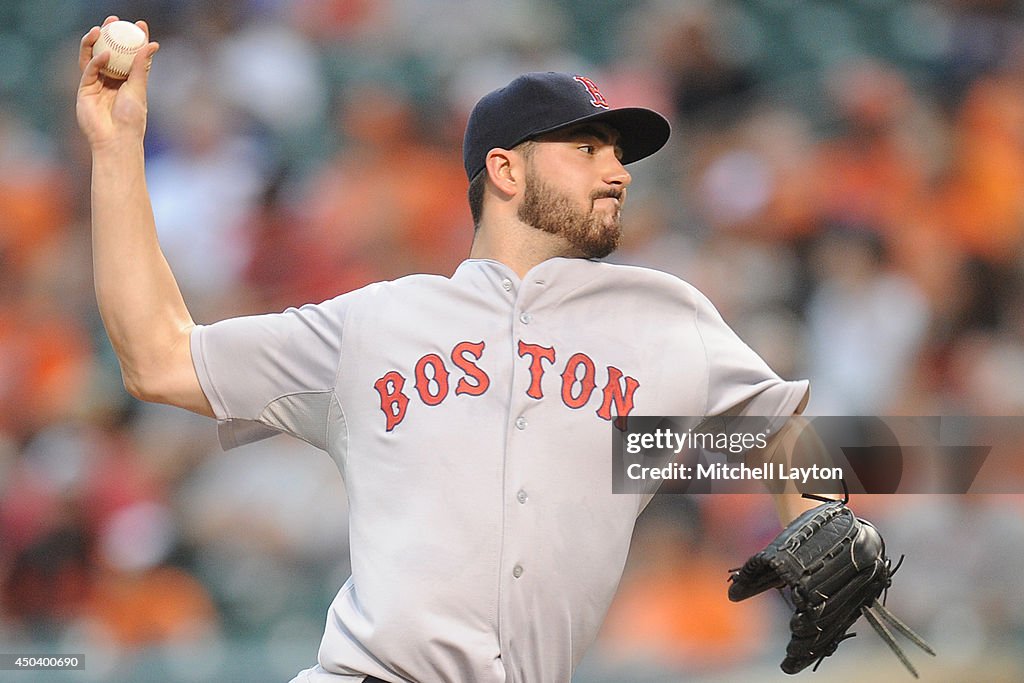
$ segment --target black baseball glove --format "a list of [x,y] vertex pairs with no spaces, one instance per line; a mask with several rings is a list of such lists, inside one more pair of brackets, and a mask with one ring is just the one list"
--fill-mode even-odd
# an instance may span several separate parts
[[878,600],[888,588],[896,568],[886,556],[884,542],[873,525],[856,517],[843,500],[827,502],[802,514],[793,521],[764,549],[750,558],[742,567],[730,573],[729,599],[737,602],[772,588],[780,589],[795,610],[790,622],[791,637],[781,668],[787,674],[798,673],[813,663],[815,671],[824,658],[833,654],[841,641],[856,635],[847,631],[862,614],[914,676],[919,676],[892,636],[887,624],[933,655],[933,650],[907,626],[888,611]]

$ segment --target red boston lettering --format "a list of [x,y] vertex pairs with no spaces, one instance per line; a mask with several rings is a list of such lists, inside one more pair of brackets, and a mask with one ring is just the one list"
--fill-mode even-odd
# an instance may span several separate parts
[[[623,418],[629,415],[634,405],[633,401],[635,392],[639,385],[637,380],[628,376],[624,376],[623,372],[616,367],[608,366],[608,382],[603,390],[603,401],[601,407],[596,411],[598,416],[606,420],[612,420],[611,406],[614,402],[616,416]],[[625,388],[619,383],[625,379]]]
[[406,379],[396,371],[390,371],[375,382],[375,388],[380,396],[381,402],[380,407],[386,417],[386,431],[392,431],[404,418],[409,400],[402,391]]
[[[639,381],[613,366],[607,366],[607,381],[602,390],[602,401],[595,415],[624,429],[625,418],[634,410],[634,396],[640,385]],[[484,342],[461,341],[454,346],[449,359],[463,374],[455,384],[455,395],[482,396],[491,387],[491,378],[478,363],[483,357],[485,346]],[[588,404],[596,388],[596,364],[586,353],[575,353],[568,359],[561,375],[561,400],[570,409],[579,409]],[[451,377],[444,358],[435,353],[429,353],[419,358],[414,367],[416,396],[427,406],[438,406],[448,397]],[[380,408],[386,418],[386,431],[391,432],[405,419],[410,398],[404,392],[406,377],[395,369],[386,373],[375,382],[374,386],[380,398]],[[529,358],[530,385],[526,392],[529,397],[538,400],[544,397],[542,383],[546,367],[554,364],[557,356],[555,348],[517,340],[518,357]]]
[[475,380],[475,384],[468,382],[466,378],[460,378],[456,386],[455,395],[467,394],[473,396],[477,396],[486,392],[490,384],[489,376],[471,360],[467,358],[467,354],[479,361],[482,357],[485,346],[483,342],[475,343],[464,341],[456,345],[452,351],[451,358],[454,365],[464,372],[466,376]]
[[[435,354],[427,354],[418,361],[415,368],[416,384],[416,389],[421,399],[426,405],[435,406],[439,404],[446,398],[448,391],[448,380],[449,374],[441,357]],[[428,366],[433,369],[432,377],[427,377],[426,370]],[[436,392],[431,392],[431,384],[437,384]]]
[[526,393],[532,398],[539,399],[543,397],[541,382],[544,371],[542,361],[546,360],[549,364],[554,363],[556,356],[554,348],[525,343],[519,339],[518,346],[518,353],[520,357],[530,356],[531,360],[530,364],[531,384]]
[[[583,407],[587,402],[596,386],[594,362],[586,355],[582,353],[576,353],[569,359],[561,376],[562,380],[561,394],[563,401],[568,407],[576,409]],[[573,395],[573,387],[578,383],[580,387],[578,394]],[[585,370],[582,378],[578,376],[578,370],[582,366]]]

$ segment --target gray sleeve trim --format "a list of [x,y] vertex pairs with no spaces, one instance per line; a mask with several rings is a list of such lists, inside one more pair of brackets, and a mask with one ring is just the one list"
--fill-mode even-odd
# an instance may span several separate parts
[[328,442],[329,417],[334,399],[334,390],[296,393],[282,396],[270,402],[261,413],[258,419],[261,424],[290,434],[322,450],[327,450]]
[[256,421],[240,419],[230,419],[218,421],[218,436],[222,449],[228,450],[280,434],[280,430],[275,429]]
[[269,403],[260,414],[258,420],[230,419],[218,421],[218,434],[222,448],[228,450],[282,433],[286,433],[300,439],[321,450],[329,451],[333,428],[340,427],[346,432],[333,437],[347,440],[347,427],[341,407],[333,390],[305,392],[282,396]]

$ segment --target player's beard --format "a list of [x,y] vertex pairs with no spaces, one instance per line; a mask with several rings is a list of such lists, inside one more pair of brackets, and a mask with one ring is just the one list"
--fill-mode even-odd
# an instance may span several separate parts
[[596,211],[593,202],[602,197],[611,196],[622,197],[621,191],[610,191],[604,194],[594,193],[590,199],[590,211],[583,210],[568,196],[539,178],[532,168],[528,168],[524,198],[518,212],[519,219],[528,225],[545,232],[563,237],[586,258],[602,258],[612,253],[618,247],[621,235],[621,226],[619,210],[610,216]]

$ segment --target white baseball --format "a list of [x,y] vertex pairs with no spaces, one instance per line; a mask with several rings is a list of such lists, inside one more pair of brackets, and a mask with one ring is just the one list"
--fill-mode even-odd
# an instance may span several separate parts
[[102,27],[100,36],[94,46],[94,56],[109,51],[111,55],[107,65],[100,71],[104,75],[113,79],[123,80],[127,78],[135,55],[147,42],[145,32],[136,25],[127,21],[115,21]]

